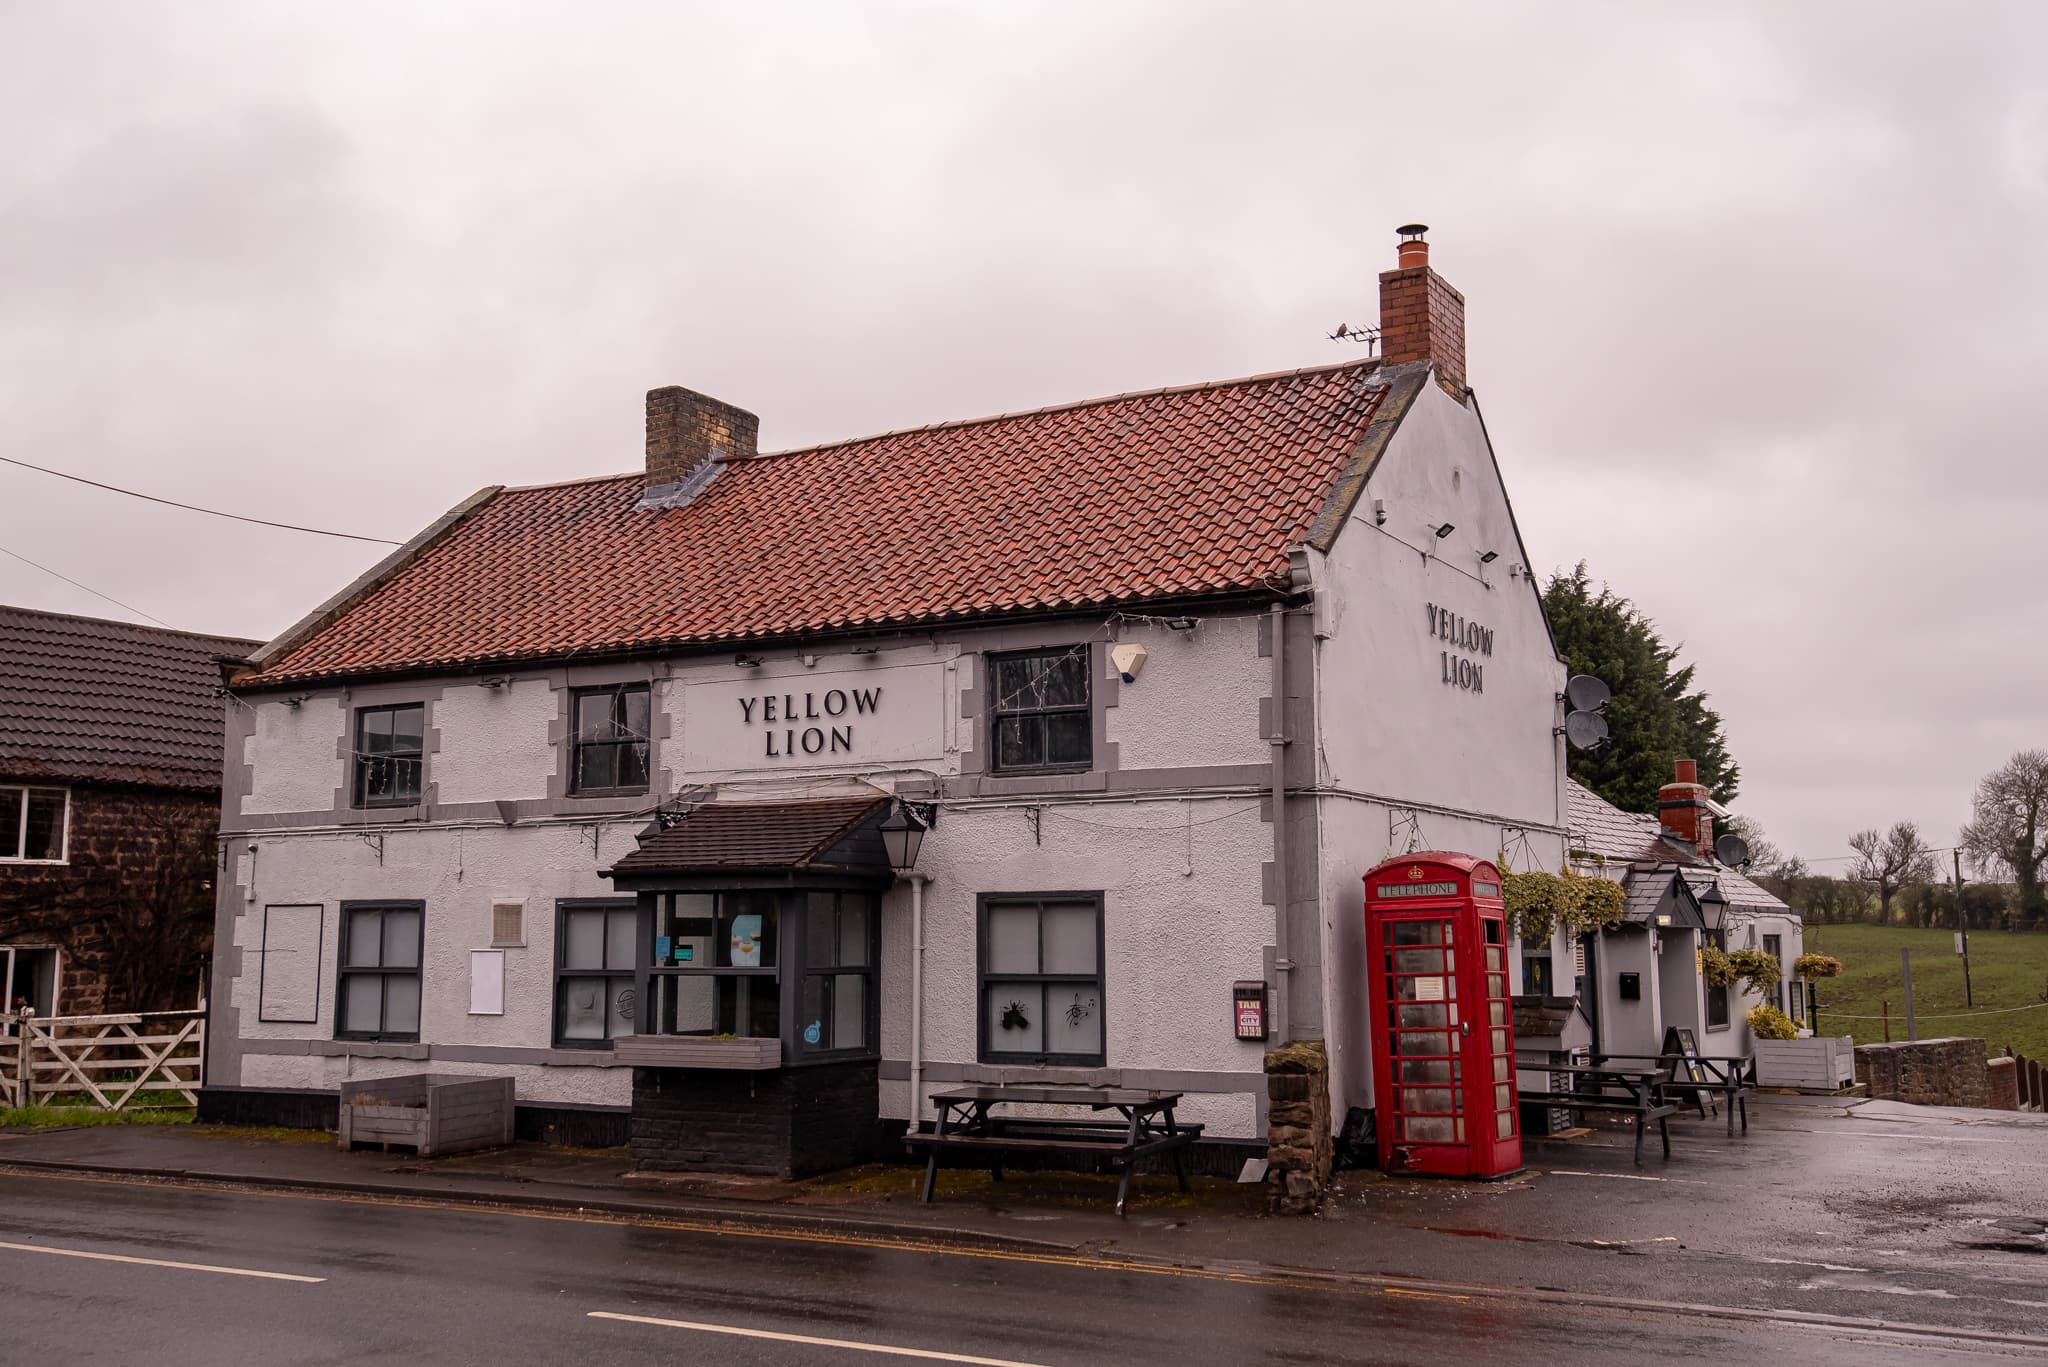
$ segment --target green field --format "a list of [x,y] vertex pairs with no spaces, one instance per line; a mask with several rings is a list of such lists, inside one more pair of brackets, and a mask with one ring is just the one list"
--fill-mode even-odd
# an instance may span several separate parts
[[1859,1044],[1883,1040],[1882,1003],[1890,1001],[1892,1040],[1906,1039],[1901,949],[1912,950],[1915,1009],[1920,1037],[1965,1036],[1984,1038],[1992,1055],[2005,1048],[2048,1062],[2048,933],[1973,932],[1970,938],[1972,983],[1976,1013],[1965,1013],[1962,962],[1955,954],[1952,930],[1917,930],[1851,924],[1806,926],[1805,947],[1843,960],[1843,975],[1817,984],[1822,1032],[1853,1034]]

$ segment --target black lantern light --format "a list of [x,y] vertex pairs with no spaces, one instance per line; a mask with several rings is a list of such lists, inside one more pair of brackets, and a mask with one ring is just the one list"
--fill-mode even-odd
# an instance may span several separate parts
[[1728,903],[1716,880],[1698,899],[1706,929],[1710,932],[1721,932],[1724,927]]
[[908,873],[915,867],[924,834],[935,822],[936,804],[907,802],[899,798],[879,828],[889,863],[897,872]]

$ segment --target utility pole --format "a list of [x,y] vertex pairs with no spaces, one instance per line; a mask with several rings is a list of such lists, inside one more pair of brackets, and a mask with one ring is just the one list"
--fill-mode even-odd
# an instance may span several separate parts
[[1966,1008],[1973,1008],[1974,1004],[1971,983],[1967,919],[1963,903],[1963,883],[1960,871],[1960,850],[1952,850],[1957,908],[1958,938],[1958,952],[1962,959],[1966,999]]

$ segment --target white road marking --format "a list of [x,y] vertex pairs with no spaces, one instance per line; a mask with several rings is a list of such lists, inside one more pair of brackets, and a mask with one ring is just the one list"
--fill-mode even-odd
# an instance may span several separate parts
[[596,1311],[591,1311],[587,1316],[593,1318],[757,1339],[853,1350],[985,1367],[1040,1367],[1035,1364],[970,1355],[744,1328],[726,1325]]
[[248,1277],[302,1283],[323,1283],[326,1278],[278,1272],[147,1258],[39,1245],[0,1241],[0,1249],[39,1253],[83,1259]]

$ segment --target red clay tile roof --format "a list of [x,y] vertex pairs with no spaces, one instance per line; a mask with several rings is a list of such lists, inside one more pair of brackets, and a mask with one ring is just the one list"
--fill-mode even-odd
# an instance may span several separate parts
[[642,474],[498,492],[398,571],[245,683],[275,683],[789,636],[1247,592],[1285,582],[1290,547],[1320,510],[1386,390],[1370,361],[1195,387],[1133,394],[1040,411],[917,429],[811,449],[734,459],[698,498],[680,509],[638,511]]
[[258,643],[12,607],[0,607],[0,780],[94,781],[199,790],[218,790],[222,779],[223,707],[216,656],[243,657]]

